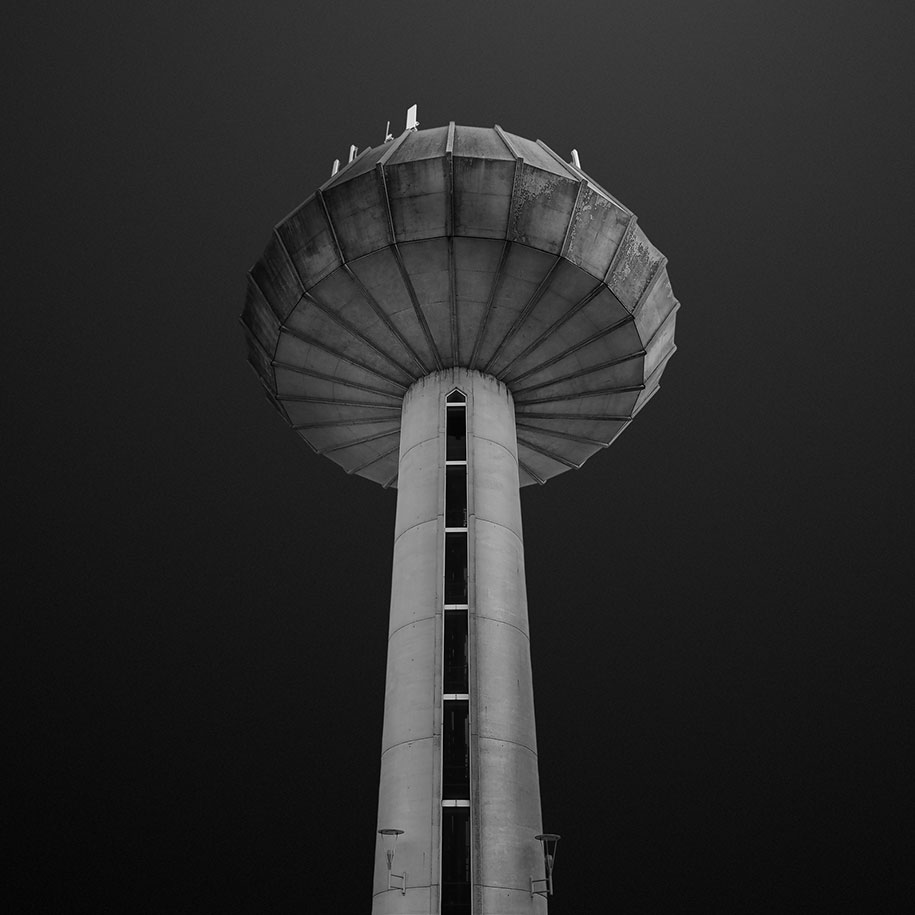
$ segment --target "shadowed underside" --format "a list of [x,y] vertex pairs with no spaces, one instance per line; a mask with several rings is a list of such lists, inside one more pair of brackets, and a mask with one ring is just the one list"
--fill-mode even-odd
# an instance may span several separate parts
[[592,454],[610,444],[658,389],[660,375],[673,351],[677,307],[662,256],[638,227],[635,216],[580,170],[562,160],[545,145],[495,129],[451,125],[406,133],[382,146],[367,149],[277,226],[266,249],[250,272],[243,319],[249,343],[249,358],[275,404],[307,444],[348,471],[389,486],[396,485],[402,397],[416,379],[446,367],[465,367],[493,375],[510,389],[515,403],[521,485],[540,482],[584,463]]

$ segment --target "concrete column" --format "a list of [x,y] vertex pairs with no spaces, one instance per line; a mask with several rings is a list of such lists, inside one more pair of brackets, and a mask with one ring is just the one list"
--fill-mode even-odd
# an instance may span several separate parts
[[540,846],[533,836],[542,832],[525,584],[514,409],[509,390],[493,377],[460,368],[429,375],[412,385],[403,402],[380,786],[378,827],[404,829],[398,841],[394,873],[407,872],[405,896],[397,889],[387,890],[387,868],[380,836],[376,844],[373,915],[438,915],[440,870],[443,581],[445,438],[445,396],[456,387],[466,395],[468,480],[468,597],[473,915],[529,915],[547,912],[545,899],[530,895],[530,876],[543,877]]

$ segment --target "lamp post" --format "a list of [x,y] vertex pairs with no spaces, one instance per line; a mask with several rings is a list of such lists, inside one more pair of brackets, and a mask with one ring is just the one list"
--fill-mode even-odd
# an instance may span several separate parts
[[[399,874],[392,873],[392,869],[396,852],[396,845],[397,837],[404,834],[404,830],[393,828],[384,828],[377,831],[381,835],[387,861],[388,879],[388,890],[393,889],[400,888],[403,896],[406,892],[405,882],[406,878],[406,872]],[[390,885],[392,880],[400,880],[400,887]]]
[[[556,834],[540,834],[535,837],[542,845],[544,861],[545,878],[531,878],[531,896],[538,895],[551,896],[553,892],[552,874],[555,863],[556,850],[560,836]],[[535,884],[542,884],[541,888],[535,890]]]

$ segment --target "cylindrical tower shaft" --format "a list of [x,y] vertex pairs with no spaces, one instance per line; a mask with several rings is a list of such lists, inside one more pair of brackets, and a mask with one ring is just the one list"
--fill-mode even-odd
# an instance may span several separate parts
[[378,826],[405,830],[397,843],[392,872],[407,877],[391,881],[380,835],[375,860],[373,915],[528,915],[547,911],[544,898],[531,895],[530,877],[543,877],[538,833],[542,833],[523,554],[514,406],[508,388],[489,375],[455,368],[424,377],[413,385],[403,401]]

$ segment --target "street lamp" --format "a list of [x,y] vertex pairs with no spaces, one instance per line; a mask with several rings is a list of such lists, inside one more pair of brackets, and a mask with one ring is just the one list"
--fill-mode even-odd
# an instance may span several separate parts
[[[377,831],[382,837],[387,862],[388,878],[388,890],[393,889],[400,888],[403,896],[405,891],[406,872],[398,874],[392,872],[393,863],[395,858],[397,837],[404,834],[404,830],[393,828],[384,828]],[[400,886],[392,886],[392,880],[400,880]]]
[[[544,860],[545,878],[531,878],[531,896],[536,895],[551,896],[553,892],[552,874],[555,863],[556,849],[560,836],[556,834],[543,834],[535,836],[535,839],[541,842]],[[536,884],[543,884],[540,888],[535,889]]]

